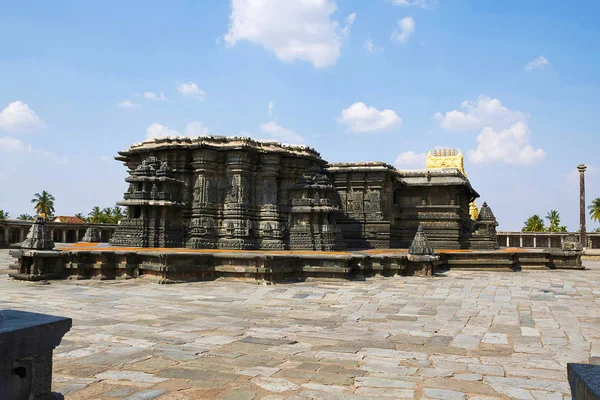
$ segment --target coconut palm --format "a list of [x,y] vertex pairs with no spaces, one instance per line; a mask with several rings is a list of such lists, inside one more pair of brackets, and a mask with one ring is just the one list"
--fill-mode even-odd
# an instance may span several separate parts
[[532,216],[527,219],[524,224],[525,224],[524,228],[521,230],[524,232],[540,232],[545,231],[544,221],[543,220],[538,214]]
[[32,221],[34,220],[34,217],[28,214],[22,214],[17,217],[17,220]]
[[122,208],[116,205],[111,209],[111,215],[112,223],[117,224],[125,217],[124,213]]
[[54,203],[55,199],[53,195],[44,190],[41,194],[37,193],[34,194],[34,198],[30,202],[34,204],[34,209],[38,215],[44,214],[45,218],[49,218],[54,212]]
[[9,213],[7,212],[3,212],[5,211],[0,209],[0,220],[8,219],[9,217]]
[[91,223],[102,223],[103,218],[103,214],[101,209],[97,206],[96,206],[94,207],[93,207],[91,212],[88,215],[88,222]]
[[549,225],[548,230],[550,232],[556,232],[560,231],[561,226],[560,225],[560,214],[555,210],[550,210],[552,211],[548,212],[545,218],[549,221]]
[[600,221],[600,198],[597,198],[592,201],[592,203],[588,208],[590,211],[590,217],[593,219],[591,220]]
[[83,213],[79,213],[75,214],[75,216],[76,217],[84,221],[86,221],[86,218]]

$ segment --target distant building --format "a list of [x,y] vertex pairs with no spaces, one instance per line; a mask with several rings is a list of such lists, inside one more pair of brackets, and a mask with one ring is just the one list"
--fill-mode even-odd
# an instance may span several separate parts
[[80,218],[75,216],[55,216],[54,218],[49,221],[52,222],[59,223],[78,224],[85,224],[86,222]]

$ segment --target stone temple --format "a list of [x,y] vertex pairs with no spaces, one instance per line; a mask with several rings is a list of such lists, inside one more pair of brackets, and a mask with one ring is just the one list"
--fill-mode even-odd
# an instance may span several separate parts
[[485,203],[479,213],[473,201],[480,196],[472,187],[464,172],[462,154],[453,150],[439,150],[429,154],[427,169],[400,171],[382,162],[327,163],[315,149],[304,146],[293,146],[241,137],[170,137],[147,140],[120,152],[116,159],[123,162],[130,171],[126,180],[130,187],[119,205],[127,207],[128,216],[117,229],[111,240],[111,245],[117,247],[184,247],[192,249],[264,250],[306,250],[329,251],[398,248],[409,248],[420,225],[433,249],[498,249],[495,216]]

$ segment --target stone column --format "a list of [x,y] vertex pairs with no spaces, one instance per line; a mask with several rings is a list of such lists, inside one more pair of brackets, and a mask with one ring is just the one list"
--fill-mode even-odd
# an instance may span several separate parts
[[533,239],[533,247],[536,248],[537,246],[537,236],[534,236]]
[[66,243],[66,230],[63,230],[61,231],[62,235],[62,243]]
[[201,149],[193,154],[192,167],[194,171],[193,176],[192,207],[192,217],[189,224],[188,234],[189,238],[185,247],[194,248],[215,248],[218,234],[218,226],[220,225],[218,208],[219,198],[219,184],[217,176],[217,152],[206,149]]
[[548,248],[551,248],[552,247],[551,236],[548,236]]
[[523,237],[521,234],[519,237],[519,247],[521,247],[522,249],[523,245]]
[[283,249],[284,247],[278,208],[278,192],[279,190],[277,180],[280,170],[280,155],[276,154],[263,154],[261,157],[261,162],[258,181],[259,181],[258,189],[260,192],[258,201],[260,205],[260,221],[261,247],[264,249]]
[[21,242],[25,240],[25,237],[24,228],[20,227],[19,230],[19,242]]
[[506,239],[506,247],[510,247],[510,234],[507,234]]
[[586,222],[585,205],[586,207],[585,198],[585,179],[584,174],[588,166],[581,164],[577,166],[580,176],[580,241],[585,249],[587,247],[586,238]]

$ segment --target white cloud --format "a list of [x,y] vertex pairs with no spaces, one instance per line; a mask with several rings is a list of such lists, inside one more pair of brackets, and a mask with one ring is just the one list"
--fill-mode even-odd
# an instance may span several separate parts
[[476,102],[471,102],[466,100],[462,102],[461,107],[465,111],[453,110],[443,114],[439,112],[433,116],[440,121],[440,127],[446,130],[457,131],[462,131],[478,129],[485,127],[492,127],[496,129],[506,129],[516,122],[527,120],[527,115],[519,111],[510,110],[502,105],[498,99],[494,99],[481,95]]
[[398,168],[425,168],[426,162],[426,153],[416,153],[413,151],[408,151],[399,154],[395,160],[394,165]]
[[192,137],[208,135],[209,131],[208,127],[203,126],[201,122],[197,121],[193,121],[193,122],[188,123],[185,129],[185,136],[190,136]]
[[544,69],[545,65],[549,65],[549,62],[544,56],[540,56],[528,63],[526,65],[524,69],[527,71],[530,71],[536,69]]
[[480,163],[501,161],[509,164],[524,165],[533,164],[544,158],[545,154],[542,149],[535,149],[529,144],[530,140],[530,130],[525,122],[521,121],[516,123],[509,128],[500,131],[496,131],[490,127],[485,127],[477,137],[478,147],[473,150],[469,150],[468,155],[469,159],[474,163]]
[[396,5],[403,6],[416,6],[424,9],[433,10],[437,8],[439,4],[439,0],[392,0],[392,3]]
[[26,104],[20,101],[15,101],[10,104],[0,112],[0,128],[8,132],[17,133],[21,133],[38,128],[44,127],[43,123],[33,110]]
[[269,122],[260,125],[260,129],[261,131],[270,135],[275,138],[279,141],[286,143],[295,144],[300,144],[304,143],[305,139],[301,136],[290,130],[283,127],[279,125],[274,121]]
[[342,28],[342,32],[344,35],[348,35],[350,32],[350,30],[356,18],[356,13],[352,13],[348,15],[349,16],[345,19],[345,23],[346,25]]
[[405,43],[408,39],[415,31],[415,23],[412,17],[405,17],[397,22],[399,29],[394,30],[391,36],[391,41],[399,43]]
[[9,137],[5,137],[0,139],[0,151],[13,153],[16,152],[32,152],[32,145],[26,145],[19,140],[14,138]]
[[143,95],[145,98],[153,100],[166,100],[166,97],[163,92],[158,93],[160,94],[153,92],[144,92]]
[[147,139],[171,136],[181,136],[180,132],[175,131],[155,122],[146,128]]
[[346,19],[344,27],[330,17],[337,7],[334,1],[321,0],[284,1],[278,0],[232,0],[229,30],[223,37],[228,46],[233,46],[239,41],[246,40],[258,45],[275,54],[278,59],[285,62],[291,62],[297,60],[302,60],[312,63],[315,68],[324,68],[334,65],[340,56],[341,38],[348,34],[356,15],[351,13]]
[[171,129],[161,124],[155,122],[148,126],[146,130],[147,139],[165,137],[169,137],[185,136],[194,137],[208,135],[209,131],[208,127],[203,126],[201,122],[197,121],[194,121],[187,124],[184,130],[184,134],[180,133],[179,131]]
[[47,157],[54,160],[58,164],[66,164],[67,162],[66,157],[60,157],[55,153],[46,150],[33,148],[31,144],[26,144],[15,138],[9,137],[0,138],[0,153],[3,152],[9,154],[32,153],[37,156]]
[[370,54],[376,54],[381,53],[384,51],[382,47],[376,46],[373,40],[371,39],[367,39],[364,41],[363,48]]
[[135,108],[140,107],[140,104],[134,103],[129,99],[127,99],[123,101],[118,103],[118,106],[122,108]]
[[369,132],[388,129],[396,125],[401,126],[402,120],[393,110],[387,109],[380,111],[373,107],[368,106],[362,102],[356,102],[349,107],[343,110],[338,118],[336,118],[337,122],[343,124],[347,125],[348,130],[352,132]]
[[269,101],[268,106],[268,111],[269,115],[272,115],[272,112],[275,104],[274,101]]
[[186,82],[178,84],[177,87],[178,92],[184,96],[194,97],[200,99],[204,99],[205,92],[201,89],[198,86],[195,82],[189,81],[191,82]]

